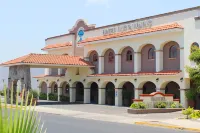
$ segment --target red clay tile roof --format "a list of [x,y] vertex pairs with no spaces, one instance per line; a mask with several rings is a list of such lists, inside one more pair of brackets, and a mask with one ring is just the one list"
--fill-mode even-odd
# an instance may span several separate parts
[[168,24],[164,25],[156,26],[149,28],[134,30],[133,31],[121,32],[107,35],[99,36],[95,37],[87,38],[84,40],[78,43],[79,44],[81,44],[91,42],[103,40],[114,38],[116,38],[128,36],[142,34],[154,32],[166,30],[178,28],[179,29],[183,29],[183,27],[177,23],[171,23],[173,24]]
[[78,56],[59,55],[45,54],[35,54],[31,53],[31,54],[17,58],[1,64],[1,66],[11,65],[20,64],[30,64],[28,65],[35,64],[42,64],[40,65],[44,64],[67,65],[72,65],[85,66],[89,66],[93,67],[94,66],[80,57]]
[[54,44],[48,45],[41,49],[42,50],[46,50],[55,48],[59,48],[63,47],[72,46],[72,43],[70,42],[65,42],[67,43]]
[[151,75],[175,75],[181,72],[180,70],[163,70],[165,71],[155,72],[145,72],[131,73],[122,73],[108,74],[96,74],[90,75],[87,77],[96,77],[103,76],[101,77],[106,76],[136,76]]

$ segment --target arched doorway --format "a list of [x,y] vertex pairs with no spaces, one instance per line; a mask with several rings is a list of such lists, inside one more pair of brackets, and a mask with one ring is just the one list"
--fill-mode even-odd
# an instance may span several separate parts
[[134,99],[134,85],[130,82],[126,82],[123,86],[122,94],[122,98],[123,102],[122,105],[125,106],[129,107],[132,103],[132,99]]
[[64,82],[62,86],[61,95],[61,99],[60,97],[61,101],[65,101],[69,102],[70,98],[70,87],[68,83],[66,82]]
[[149,81],[147,82],[143,85],[143,94],[150,94],[154,92],[156,92],[156,88],[155,84]]
[[180,89],[179,85],[175,82],[172,81],[170,82],[166,85],[165,92],[165,94],[173,94],[174,95],[173,98],[176,99],[180,99],[180,90],[178,89]]
[[51,89],[51,93],[57,94],[58,92],[58,86],[56,82],[52,83]]
[[43,83],[42,81],[41,88],[40,92],[43,93],[47,94],[47,85],[44,81]]
[[91,98],[90,96],[91,100],[90,98],[92,104],[98,104],[98,84],[94,82],[91,84],[91,89],[90,87],[91,91],[90,90]]
[[113,83],[112,82],[108,82],[106,86],[106,104],[109,105],[115,105],[115,87]]
[[80,82],[79,81],[76,85],[76,102],[83,102],[84,100],[84,85]]

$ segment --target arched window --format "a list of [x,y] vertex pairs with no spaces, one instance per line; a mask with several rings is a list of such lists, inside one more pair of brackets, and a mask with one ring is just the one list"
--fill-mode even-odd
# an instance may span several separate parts
[[56,83],[54,86],[54,93],[57,93],[58,89],[58,87]]
[[128,61],[132,61],[132,52],[129,50],[128,49],[126,56],[126,60]]
[[195,51],[195,49],[198,49],[199,48],[199,44],[195,42],[191,45],[191,53]]
[[109,62],[113,62],[114,58],[114,56],[113,52],[109,52],[108,59],[109,57]]
[[169,58],[176,58],[177,56],[177,47],[178,46],[174,45],[170,47],[169,52]]
[[155,55],[154,48],[150,48],[148,52],[148,59],[155,59]]
[[94,62],[98,61],[98,57],[97,54],[94,54],[93,57],[92,61],[93,59],[93,63]]

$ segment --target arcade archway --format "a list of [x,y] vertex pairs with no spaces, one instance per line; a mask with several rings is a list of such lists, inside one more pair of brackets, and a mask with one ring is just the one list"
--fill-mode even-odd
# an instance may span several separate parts
[[106,104],[109,105],[115,105],[115,87],[113,83],[112,82],[108,82],[106,86]]
[[84,100],[84,86],[81,82],[77,82],[76,87],[76,102],[83,102]]
[[91,85],[90,90],[91,88],[90,93],[90,100],[92,104],[98,104],[98,84],[95,82],[94,81]]
[[147,82],[143,85],[143,94],[150,94],[154,92],[156,92],[156,85],[152,82],[149,81]]
[[122,104],[124,106],[128,106],[129,107],[132,103],[132,99],[134,99],[134,86],[131,82],[127,82],[123,85],[122,90],[123,88],[122,93],[122,101],[123,99]]

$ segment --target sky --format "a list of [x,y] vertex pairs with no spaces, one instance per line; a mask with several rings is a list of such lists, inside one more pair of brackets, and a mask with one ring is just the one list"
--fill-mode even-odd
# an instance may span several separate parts
[[97,27],[110,24],[131,20],[138,18],[154,15],[167,12],[172,11],[188,8],[200,5],[200,0],[50,0],[0,0],[0,63],[17,57],[31,53],[39,53],[43,52],[40,49],[44,47],[45,43],[45,39],[49,37],[67,33],[72,27],[78,19],[85,19],[90,24],[96,24]]

